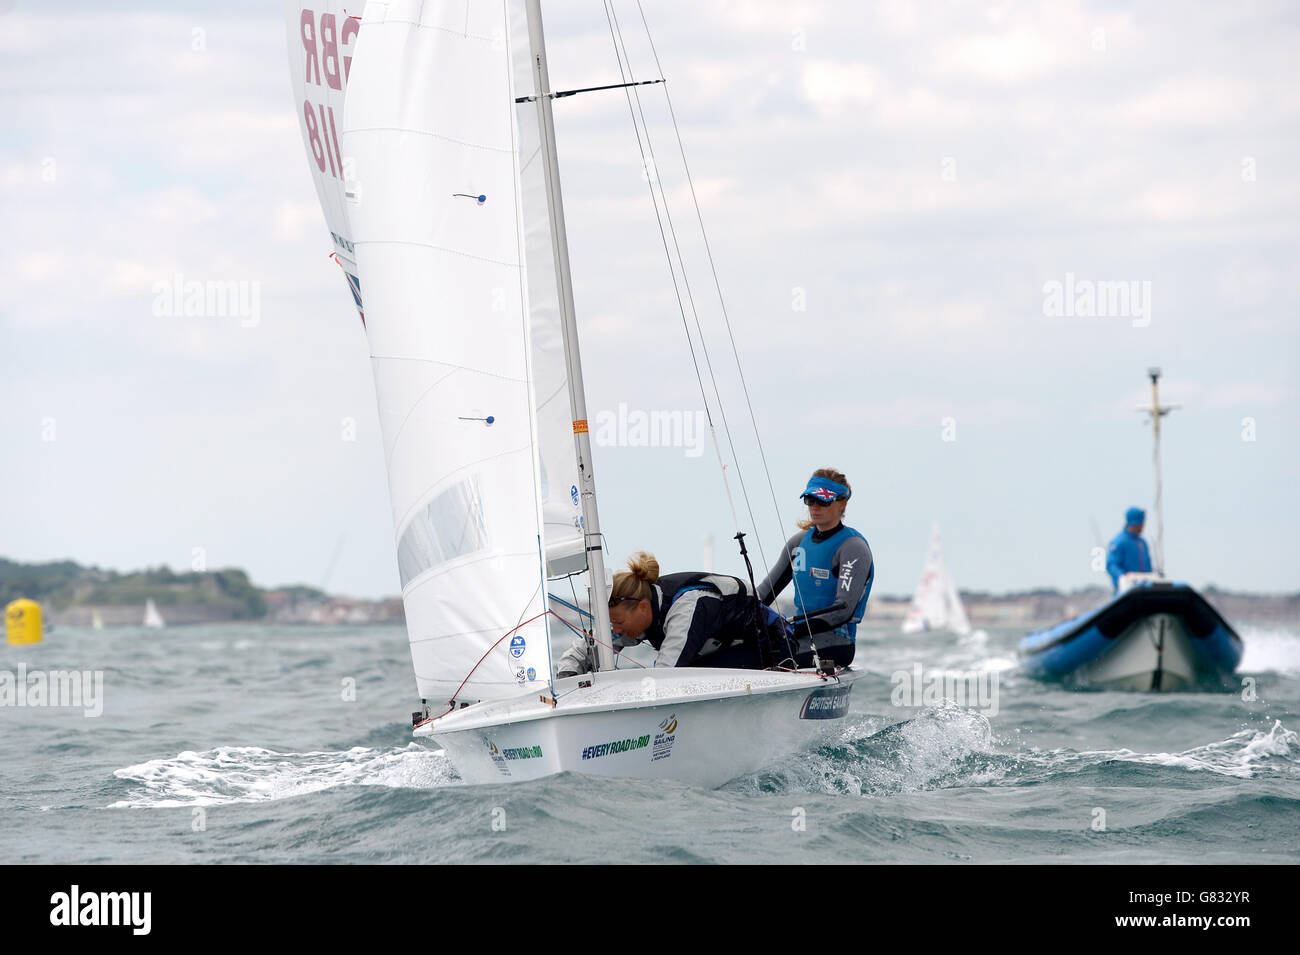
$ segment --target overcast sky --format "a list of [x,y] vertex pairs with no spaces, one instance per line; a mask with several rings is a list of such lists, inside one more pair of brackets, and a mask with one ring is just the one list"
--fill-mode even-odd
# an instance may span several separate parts
[[[1166,556],[1173,577],[1242,590],[1299,590],[1300,480],[1297,307],[1300,303],[1300,9],[1288,3],[808,3],[691,1],[648,4],[777,496],[771,500],[658,86],[642,98],[765,552],[792,531],[804,479],[819,465],[845,470],[855,490],[847,516],[876,552],[876,594],[907,594],[919,576],[932,520],[939,522],[958,586],[999,591],[1102,583],[1090,550],[1119,530],[1126,506],[1152,504],[1151,437],[1133,406],[1147,399],[1146,367],[1163,366],[1162,399],[1183,405],[1164,424]],[[29,561],[68,558],[122,570],[163,563],[188,570],[198,547],[209,567],[241,565],[263,586],[300,581],[359,596],[397,593],[398,579],[371,373],[363,331],[334,262],[297,126],[279,2],[70,3],[0,0],[0,250],[3,254],[0,556]],[[623,94],[614,91],[559,100],[556,116],[589,410],[694,411],[702,406]],[[699,568],[710,532],[718,569],[739,572],[720,471],[710,445],[696,457],[687,448],[597,447],[595,461],[601,517],[616,565],[633,549],[654,550],[666,572]],[[618,70],[600,3],[544,3],[553,85],[559,89],[618,81]],[[234,280],[257,292],[258,317],[165,314],[155,285]],[[1129,315],[1050,314],[1049,283],[1136,282]],[[654,76],[634,4],[618,6],[638,77]]]

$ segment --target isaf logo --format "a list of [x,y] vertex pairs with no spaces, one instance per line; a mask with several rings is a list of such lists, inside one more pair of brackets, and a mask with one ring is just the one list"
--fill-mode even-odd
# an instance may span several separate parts
[[493,741],[489,739],[485,741],[492,761],[501,774],[505,776],[510,776],[511,774],[505,758]]
[[675,739],[675,735],[679,725],[676,717],[673,713],[659,724],[660,732],[655,735],[652,748],[651,762],[670,757]]

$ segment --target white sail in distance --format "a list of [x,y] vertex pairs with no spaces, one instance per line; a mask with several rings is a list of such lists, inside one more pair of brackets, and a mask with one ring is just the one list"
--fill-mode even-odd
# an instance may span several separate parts
[[158,610],[154,601],[151,598],[147,600],[143,620],[143,626],[150,628],[161,628],[165,627],[165,621]]
[[902,626],[903,633],[913,633],[931,630],[947,630],[961,635],[970,634],[971,627],[951,576],[943,559],[939,529],[936,523],[932,528],[931,540],[923,571]]

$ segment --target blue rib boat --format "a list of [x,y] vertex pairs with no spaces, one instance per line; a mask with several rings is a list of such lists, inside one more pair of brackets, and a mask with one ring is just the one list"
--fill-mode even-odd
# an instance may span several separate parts
[[1242,657],[1243,643],[1235,631],[1199,593],[1186,583],[1142,579],[1109,602],[1074,619],[1025,636],[1018,645],[1023,667],[1029,675],[1082,687],[1152,691],[1227,688]]

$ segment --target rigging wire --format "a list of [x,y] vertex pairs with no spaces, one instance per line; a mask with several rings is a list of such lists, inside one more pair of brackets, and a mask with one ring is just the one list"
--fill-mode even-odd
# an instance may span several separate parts
[[[689,346],[701,394],[722,473],[724,485],[735,526],[740,531],[740,524],[726,475],[727,465],[723,459],[704,386],[703,380],[686,316],[676,272],[680,267],[685,288],[714,392],[724,431],[726,435],[751,524],[753,528],[765,568],[770,567],[754,515],[718,385],[694,300],[663,184],[659,182],[659,197],[656,196],[654,186],[659,174],[651,137],[638,90],[634,86],[624,89],[658,224]],[[603,0],[621,78],[626,84],[632,73],[632,68],[612,0]],[[668,234],[672,235],[673,245],[677,255],[676,268],[668,244]],[[659,198],[663,200],[663,216],[659,210]],[[645,141],[642,143],[641,126],[645,128]],[[668,222],[668,233],[664,230],[664,218]],[[679,149],[682,144],[678,133]],[[636,122],[640,113],[640,125]],[[647,164],[647,149],[650,158]],[[662,85],[667,89],[666,80]]]
[[[684,150],[684,146],[673,107],[668,84],[664,82],[663,86],[665,98],[684,168],[704,246],[709,263],[723,318],[745,397],[772,503],[779,527],[781,519],[780,509],[771,480],[771,475],[753,407],[751,396],[739,357],[733,331],[707,233]],[[642,5],[640,0],[635,0],[647,37],[657,73],[662,77],[664,73]]]

